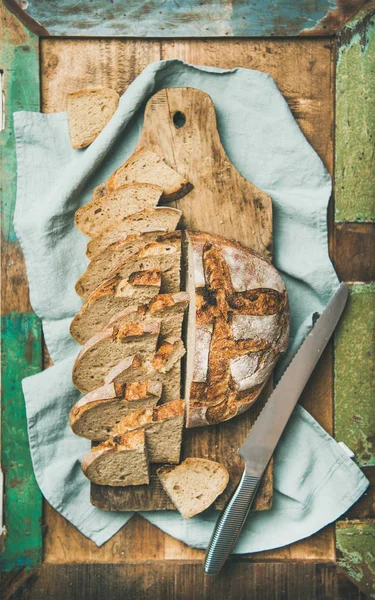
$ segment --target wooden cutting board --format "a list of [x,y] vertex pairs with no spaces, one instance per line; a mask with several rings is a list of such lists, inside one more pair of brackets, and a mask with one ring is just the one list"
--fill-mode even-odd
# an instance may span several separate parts
[[[239,241],[270,258],[272,249],[272,202],[269,196],[240,175],[226,155],[217,130],[215,110],[211,99],[207,94],[192,88],[175,88],[160,91],[151,98],[146,105],[144,123],[138,146],[146,145],[164,158],[166,162],[194,185],[194,189],[185,197],[173,204],[183,211],[182,227],[222,235]],[[201,457],[219,461],[227,467],[230,477],[227,489],[215,502],[214,508],[222,509],[238,483],[243,471],[243,463],[236,451],[243,441],[259,413],[272,388],[270,381],[254,406],[244,414],[226,422],[213,426],[184,430],[182,457]],[[91,486],[91,502],[99,508],[106,510],[135,511],[162,510],[176,510],[164,491],[156,474],[157,465],[151,465],[151,485],[129,487]],[[262,481],[253,509],[266,510],[272,507],[273,471],[271,462]]]

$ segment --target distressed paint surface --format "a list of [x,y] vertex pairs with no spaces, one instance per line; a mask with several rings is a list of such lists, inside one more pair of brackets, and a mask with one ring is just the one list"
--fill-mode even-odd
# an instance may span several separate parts
[[356,460],[360,466],[368,466],[375,465],[375,422],[374,399],[375,395],[374,378],[375,366],[374,362],[375,352],[374,338],[375,322],[375,283],[370,284],[351,284],[347,307],[335,335],[335,438],[346,443],[356,453]]
[[0,570],[9,571],[18,568],[35,568],[42,561],[42,529],[41,525],[42,511],[41,495],[32,468],[27,431],[25,403],[21,386],[21,379],[40,371],[42,363],[40,320],[33,313],[20,314],[14,313],[7,317],[2,317],[2,458],[1,456],[5,482],[4,517],[6,531],[0,542]]
[[12,17],[5,9],[0,7],[1,27],[0,62],[0,68],[5,72],[3,77],[5,101],[5,130],[0,133],[0,158],[2,166],[0,174],[0,187],[2,191],[1,223],[3,243],[16,240],[13,228],[13,217],[16,194],[16,164],[15,143],[13,131],[13,112],[20,110],[39,111],[39,61],[38,40],[37,36],[31,33]]
[[338,567],[343,569],[353,582],[357,584],[359,588],[371,598],[375,598],[375,521],[372,519],[361,521],[343,521],[336,524],[336,538],[338,553],[337,561]]
[[336,179],[335,190],[336,222],[371,222],[375,220],[375,161],[374,157],[375,135],[375,8],[373,4],[365,8],[343,29],[339,36],[336,73],[336,168],[335,175]]
[[[361,8],[365,0],[341,0],[337,3],[333,0],[302,0],[295,2],[288,0],[257,0],[253,2],[246,0],[165,0],[138,0],[125,3],[121,0],[84,0],[80,2],[73,0],[57,1],[29,0],[23,19],[29,26],[39,33],[42,25],[48,35],[69,36],[171,37],[252,36],[293,36],[302,33],[309,35],[326,35],[334,32]],[[15,0],[7,0],[6,4],[21,18],[19,7]]]
[[41,522],[42,498],[34,476],[29,449],[25,405],[21,384],[22,378],[40,371],[42,356],[41,332],[39,319],[31,312],[23,312],[28,304],[28,292],[21,252],[13,228],[13,216],[16,197],[16,161],[13,128],[13,110],[39,110],[39,84],[38,39],[34,34],[30,34],[17,20],[0,5],[1,29],[1,41],[0,68],[4,71],[5,129],[0,135],[1,178],[2,200],[1,240],[2,258],[2,339],[1,463],[4,474],[4,522],[6,530],[0,539],[0,570],[7,571],[22,568],[31,569],[40,564],[42,557],[42,527]]

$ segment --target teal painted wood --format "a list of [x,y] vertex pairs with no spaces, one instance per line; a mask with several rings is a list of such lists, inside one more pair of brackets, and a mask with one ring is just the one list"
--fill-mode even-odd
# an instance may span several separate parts
[[66,36],[151,37],[195,37],[234,36],[238,37],[293,36],[305,33],[312,35],[325,35],[334,33],[364,4],[364,0],[341,0],[336,4],[334,0],[301,0],[297,2],[290,0],[256,0],[252,2],[248,0],[136,0],[127,3],[122,0],[80,0],[66,0],[62,2],[58,0],[31,0],[27,3],[26,12],[22,12],[16,0],[7,0],[6,4],[22,19],[40,35]]
[[1,542],[3,552],[0,556],[0,569],[5,572],[20,568],[33,569],[42,562],[42,498],[33,471],[29,448],[25,404],[20,380],[41,370],[42,362],[41,328],[39,319],[32,313],[19,314],[14,313],[1,319],[2,356],[2,467],[4,474],[5,491],[4,500],[4,522],[6,529]]
[[[5,269],[1,277],[8,284],[2,303],[2,365],[1,464],[4,475],[4,520],[5,530],[0,538],[0,569],[5,572],[20,568],[31,569],[39,565],[42,559],[42,498],[34,476],[29,449],[25,405],[21,384],[22,378],[40,372],[42,365],[42,337],[39,319],[32,313],[12,313],[13,305],[22,297],[21,305],[27,305],[27,289],[22,283],[22,278],[12,280],[18,288],[10,291]],[[37,36],[26,29],[0,5],[1,28],[0,64],[3,74],[5,105],[5,130],[0,133],[1,183],[2,192],[1,221],[2,247],[5,262],[18,257],[20,252],[13,226],[13,216],[16,197],[16,158],[13,128],[13,112],[17,110],[39,110],[39,44]]]

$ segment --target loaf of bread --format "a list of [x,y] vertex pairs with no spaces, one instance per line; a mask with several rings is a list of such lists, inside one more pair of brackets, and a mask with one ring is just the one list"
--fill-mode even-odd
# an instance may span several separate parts
[[[83,298],[87,298],[92,292],[106,280],[118,275],[123,279],[127,279],[133,272],[148,270],[160,270],[162,278],[161,285],[161,291],[167,293],[180,291],[181,232],[176,231],[168,234],[158,235],[156,241],[147,244],[137,252],[131,253],[126,241],[116,243],[92,260],[86,271],[76,283],[76,293]],[[153,234],[142,234],[148,236]],[[106,264],[105,257],[109,263]]]
[[103,385],[80,399],[72,408],[70,414],[70,426],[75,434],[93,441],[102,441],[108,439],[111,431],[116,424],[128,414],[141,408],[149,408],[155,406],[161,398],[162,390],[162,383],[155,381],[140,381],[135,383],[129,383],[125,385],[111,383]]
[[91,89],[78,91],[67,94],[67,103],[68,123],[69,131],[72,147],[76,149],[84,148],[93,142],[113,115],[117,108],[119,100],[119,96],[116,91],[108,88],[95,88]]
[[185,519],[190,518],[208,508],[225,489],[229,480],[229,475],[227,469],[219,463],[207,459],[199,458],[187,458],[179,466],[165,466],[158,469],[157,474],[166,492],[178,510]]
[[83,344],[87,341],[96,333],[102,330],[112,317],[118,313],[132,306],[143,305],[147,304],[159,293],[161,284],[161,273],[157,270],[149,270],[132,273],[127,280],[121,278],[117,275],[106,281],[95,290],[84,303],[80,311],[73,319],[70,328],[71,335],[78,343]]
[[86,253],[88,258],[92,259],[112,244],[126,239],[128,236],[143,233],[149,233],[154,232],[167,233],[175,231],[183,211],[170,207],[157,207],[150,209],[144,209],[128,216],[118,223],[110,226],[88,243]]
[[145,360],[150,359],[155,355],[160,329],[160,321],[148,321],[150,322],[125,324],[120,327],[111,327],[95,335],[83,345],[74,363],[72,377],[74,385],[84,394],[104,385],[104,380],[110,369],[126,358],[141,353]]
[[145,432],[142,430],[133,431],[121,436],[116,437],[116,440],[110,439],[93,448],[83,456],[81,467],[87,478],[98,485],[124,486],[149,484],[149,465],[146,445]]
[[187,339],[187,365],[185,395],[187,410],[187,428],[217,423],[231,418],[247,410],[256,400],[269,377],[280,354],[287,348],[289,331],[289,310],[285,285],[277,271],[267,260],[241,244],[221,237],[203,233],[188,231],[187,236],[187,290],[190,296]]
[[117,437],[132,431],[144,430],[146,434],[146,444],[150,463],[178,463],[180,459],[183,426],[184,424],[184,408],[185,404],[183,400],[177,400],[152,408],[141,409],[128,415],[114,427],[113,432],[115,441]]
[[184,196],[193,189],[192,185],[164,162],[156,153],[145,147],[141,147],[120,167],[112,174],[108,181],[94,189],[93,198],[99,198],[109,192],[115,190],[125,184],[136,182],[160,185],[163,190],[162,200],[166,202],[174,201]]
[[75,214],[75,224],[78,229],[87,236],[94,237],[99,235],[105,230],[112,225],[117,226],[119,222],[130,215],[143,209],[148,209],[156,207],[163,191],[158,185],[135,183],[122,186],[103,197],[89,202],[77,210]]

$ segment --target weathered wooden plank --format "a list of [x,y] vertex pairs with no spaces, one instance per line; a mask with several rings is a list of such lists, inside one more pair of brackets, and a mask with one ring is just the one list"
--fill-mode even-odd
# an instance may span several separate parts
[[340,223],[335,225],[334,230],[334,241],[336,250],[334,263],[337,273],[341,280],[346,281],[354,281],[369,282],[375,280],[375,225],[371,223]]
[[363,592],[370,598],[375,598],[375,580],[374,576],[375,568],[375,520],[371,519],[356,521],[341,521],[336,524],[336,540],[338,551],[338,565],[355,584]]
[[29,312],[30,308],[26,273],[22,254],[13,229],[13,217],[16,194],[16,166],[15,143],[13,131],[13,110],[37,110],[39,106],[39,51],[38,38],[23,27],[17,20],[0,5],[1,31],[0,68],[3,72],[3,79],[5,106],[5,129],[0,134],[2,206],[1,223],[2,276],[1,305],[2,319],[2,456],[1,460],[4,473],[4,522],[6,530],[0,541],[3,552],[0,558],[0,569],[7,571],[17,568],[30,569],[41,563],[42,553],[41,515],[42,507],[42,498],[34,477],[28,442],[25,407],[21,384],[21,378],[39,371],[41,367],[41,330],[39,320]]
[[374,159],[375,129],[375,6],[371,2],[339,33],[336,72],[336,151],[335,186],[336,222],[369,222],[375,220],[375,163]]
[[110,4],[104,0],[66,0],[62,3],[55,0],[47,2],[35,1],[23,4],[14,0],[5,0],[6,5],[31,29],[40,35],[66,36],[131,37],[163,37],[161,38],[232,36],[239,37],[294,36],[299,34],[308,35],[330,35],[336,31],[361,8],[365,0],[340,1],[335,5],[327,0],[301,0],[297,3],[290,0],[280,0],[276,3],[271,0],[258,0],[250,3],[246,0],[185,0],[181,2],[174,0],[165,0],[161,2],[146,2],[139,0],[125,4],[120,0],[111,0]]
[[2,343],[2,461],[5,483],[4,510],[5,534],[1,537],[2,552],[0,559],[0,570],[7,571],[22,567],[29,569],[38,565],[42,558],[42,529],[41,524],[42,510],[41,495],[35,479],[31,462],[27,430],[25,405],[21,385],[22,378],[40,372],[42,358],[40,341],[41,337],[40,320],[32,313],[19,314],[15,313],[2,319],[1,339]]
[[373,409],[374,392],[375,352],[374,338],[375,324],[375,283],[371,284],[351,284],[348,302],[343,317],[335,334],[335,436],[337,440],[345,442],[355,453],[358,464],[362,466],[375,466],[374,434],[375,430],[375,413]]
[[357,503],[352,506],[346,514],[342,517],[350,520],[361,519],[366,519],[370,518],[375,519],[375,467],[364,467],[362,470],[364,474],[368,479],[370,483],[369,487]]
[[13,596],[11,600],[65,600],[68,596],[70,600],[102,600],[103,594],[112,600],[120,600],[137,598],[137,600],[229,600],[248,600],[252,598],[259,600],[343,600],[347,596],[342,596],[336,583],[334,565],[327,565],[312,563],[248,563],[236,562],[228,561],[219,576],[211,577],[204,575],[201,564],[177,561],[167,563],[145,563],[121,565],[43,565],[39,572],[27,581],[20,582],[20,586]]

